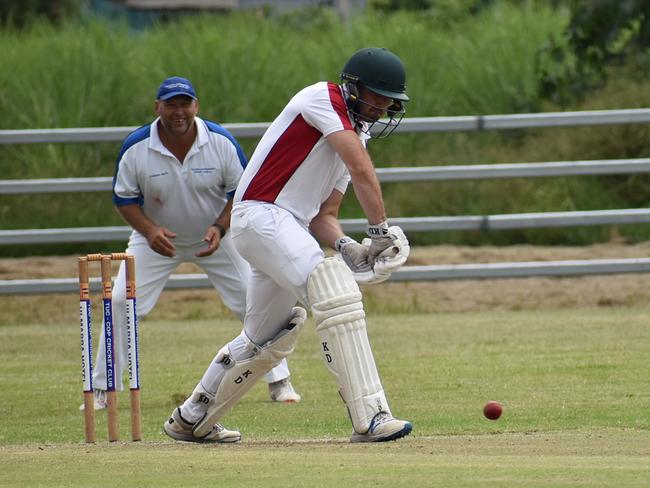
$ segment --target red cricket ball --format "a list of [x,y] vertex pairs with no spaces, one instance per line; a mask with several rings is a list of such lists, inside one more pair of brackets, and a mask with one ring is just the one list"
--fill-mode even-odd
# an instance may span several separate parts
[[500,403],[496,401],[489,401],[484,405],[483,412],[485,417],[491,420],[497,420],[501,416],[503,409]]

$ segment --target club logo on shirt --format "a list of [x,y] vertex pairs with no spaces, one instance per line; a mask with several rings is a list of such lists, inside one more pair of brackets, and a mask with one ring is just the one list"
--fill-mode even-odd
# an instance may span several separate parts
[[195,174],[210,174],[214,173],[217,169],[216,167],[204,167],[200,168],[192,168],[192,172]]

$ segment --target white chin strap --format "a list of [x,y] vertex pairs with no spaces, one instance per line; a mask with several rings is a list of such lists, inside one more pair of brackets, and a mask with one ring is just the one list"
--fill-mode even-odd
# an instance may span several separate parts
[[326,365],[338,385],[340,394],[346,405],[355,431],[359,433],[368,432],[373,417],[380,411],[391,413],[380,380],[366,332],[365,314],[361,300],[362,295],[349,268],[339,258],[331,257],[326,259],[313,270],[308,281],[308,295],[321,343],[321,351]]

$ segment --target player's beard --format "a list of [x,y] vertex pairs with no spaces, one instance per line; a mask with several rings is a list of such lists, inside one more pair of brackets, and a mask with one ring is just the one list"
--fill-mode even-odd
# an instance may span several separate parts
[[385,115],[386,111],[369,103],[362,100],[359,100],[358,108],[357,112],[360,119],[363,121],[371,124],[375,122]]

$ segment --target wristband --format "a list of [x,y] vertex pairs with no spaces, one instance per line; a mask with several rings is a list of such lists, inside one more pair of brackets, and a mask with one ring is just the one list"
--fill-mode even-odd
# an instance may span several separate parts
[[224,226],[217,222],[216,222],[211,225],[215,227],[219,230],[220,238],[223,238],[226,233],[226,229]]
[[339,252],[340,252],[343,247],[347,244],[354,242],[356,242],[351,238],[347,236],[343,236],[339,238],[338,238],[335,243],[335,250]]
[[388,221],[384,221],[378,224],[368,224],[367,230],[366,232],[368,236],[373,237],[379,237],[384,236],[388,234]]

